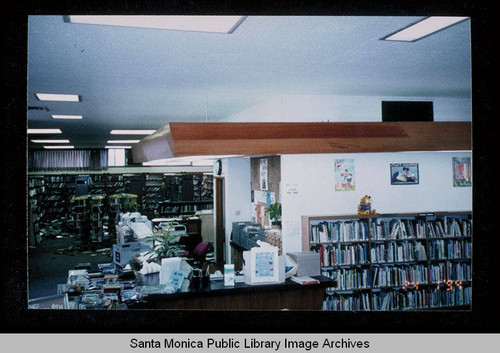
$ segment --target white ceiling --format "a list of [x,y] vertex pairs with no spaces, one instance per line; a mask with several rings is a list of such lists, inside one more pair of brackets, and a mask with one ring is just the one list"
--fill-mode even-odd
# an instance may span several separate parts
[[[60,128],[64,134],[49,137],[68,138],[76,148],[105,147],[107,139],[119,137],[109,135],[110,129],[157,129],[169,122],[190,121],[217,121],[281,94],[364,95],[407,97],[471,97],[471,50],[470,21],[465,21],[416,42],[389,42],[380,39],[423,18],[422,17],[368,16],[248,16],[233,34],[220,34],[65,23],[62,16],[28,16],[28,107],[44,107],[49,110],[28,110],[28,128]],[[82,101],[77,103],[43,102],[35,99],[35,93],[68,93],[81,95]],[[51,119],[50,114],[76,114],[85,116],[83,120],[64,121]]]

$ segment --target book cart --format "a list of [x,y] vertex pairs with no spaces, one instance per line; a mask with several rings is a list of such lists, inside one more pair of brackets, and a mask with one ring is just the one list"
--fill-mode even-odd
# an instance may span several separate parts
[[305,251],[310,250],[320,253],[321,269],[322,274],[337,280],[337,286],[326,289],[323,310],[358,311],[426,310],[469,310],[471,306],[472,274],[472,221],[471,212],[464,212],[437,212],[427,213],[326,216],[302,216],[302,246]]

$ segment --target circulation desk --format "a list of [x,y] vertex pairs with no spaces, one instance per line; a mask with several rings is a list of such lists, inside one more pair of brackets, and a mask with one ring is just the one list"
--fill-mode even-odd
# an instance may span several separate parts
[[224,286],[224,282],[220,280],[212,280],[207,290],[180,292],[169,294],[150,294],[144,297],[140,302],[129,305],[129,309],[154,309],[195,310],[278,310],[286,309],[295,310],[321,310],[326,287],[336,287],[336,281],[324,276],[311,276],[321,281],[317,284],[307,285],[300,285],[288,279],[283,283],[273,284],[250,285],[243,283],[236,283],[234,287]]

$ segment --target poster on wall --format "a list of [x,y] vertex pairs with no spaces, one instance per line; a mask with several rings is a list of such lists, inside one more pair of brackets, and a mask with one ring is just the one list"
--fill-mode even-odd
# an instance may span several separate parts
[[268,159],[266,158],[262,158],[264,159],[260,159],[260,174],[259,172],[260,178],[260,186],[261,190],[268,190]]
[[335,191],[354,191],[355,189],[354,159],[336,159],[334,163],[335,189]]
[[470,157],[453,157],[453,187],[470,187],[472,183],[471,176],[471,161]]
[[418,163],[394,163],[390,165],[391,185],[410,185],[419,184],[419,176]]

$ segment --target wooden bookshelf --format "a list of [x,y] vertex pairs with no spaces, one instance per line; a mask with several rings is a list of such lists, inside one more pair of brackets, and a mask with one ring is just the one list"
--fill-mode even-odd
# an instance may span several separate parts
[[472,226],[471,211],[462,212],[435,212],[395,214],[320,216],[302,216],[302,242],[304,251],[312,250],[320,253],[322,275],[334,277],[339,285],[326,291],[324,306],[326,310],[380,311],[399,310],[420,310],[471,309],[472,275]]

